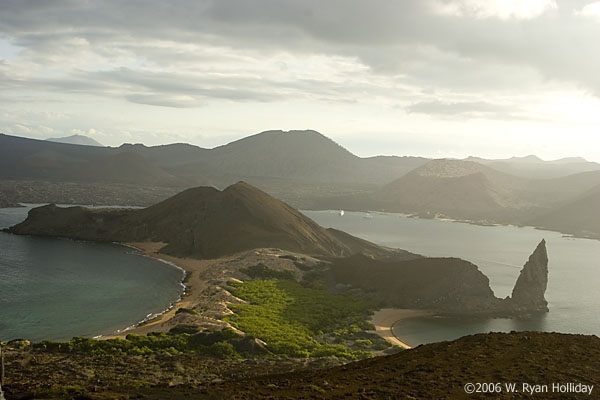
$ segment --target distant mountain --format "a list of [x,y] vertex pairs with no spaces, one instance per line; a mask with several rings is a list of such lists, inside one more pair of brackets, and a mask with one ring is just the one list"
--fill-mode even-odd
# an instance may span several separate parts
[[[242,179],[253,181],[294,180],[301,184],[359,184],[374,185],[386,183],[425,163],[427,159],[416,157],[386,157],[382,156],[366,158],[357,157],[330,139],[315,131],[267,131],[212,149],[206,149],[186,144],[177,144],[149,147],[139,144],[125,144],[117,148],[96,148],[54,143],[5,135],[0,135],[0,155],[4,156],[2,164],[7,167],[0,172],[0,178],[44,178],[56,180],[73,179],[71,170],[78,167],[78,163],[104,159],[109,163],[109,157],[124,152],[137,155],[169,174],[192,185],[209,182],[224,186]],[[114,174],[114,179],[119,182],[120,174]]]
[[[57,182],[56,193],[49,192],[49,200],[59,198],[82,199],[75,186],[67,194],[58,183],[65,182],[79,184],[127,184],[132,198],[141,197],[135,204],[148,204],[149,187],[176,188],[168,193],[195,186],[214,186],[223,188],[242,179],[293,205],[307,209],[380,210],[411,213],[428,218],[439,214],[454,218],[481,222],[525,224],[551,212],[566,213],[566,207],[600,183],[600,165],[577,157],[551,161],[544,161],[535,156],[519,157],[503,160],[488,160],[472,157],[467,160],[430,160],[418,157],[358,157],[315,130],[300,131],[267,131],[212,149],[206,149],[186,144],[177,144],[149,147],[139,144],[125,144],[117,148],[74,145],[29,139],[0,134],[0,180]],[[3,194],[5,204],[27,202],[28,189]],[[586,219],[585,208],[580,209],[581,218]]]
[[210,150],[205,150],[197,160],[172,168],[172,173],[191,180],[207,176],[231,180],[276,179],[296,180],[300,183],[329,184],[359,183],[372,184],[384,184],[428,161],[419,157],[382,157],[360,158],[325,136],[313,130],[304,131],[268,131],[253,135]]
[[[212,149],[206,149],[186,144],[177,144],[149,147],[139,144],[125,144],[117,148],[107,147],[82,146],[30,139],[0,134],[0,179],[23,180],[41,180],[55,182],[118,183],[185,188],[212,185],[223,188],[242,179],[296,205],[306,206],[314,196],[360,192],[372,189],[393,180],[428,161],[419,157],[386,157],[382,156],[366,158],[357,157],[330,139],[315,131],[267,131]],[[28,201],[28,199],[13,195],[12,202]],[[147,199],[143,198],[137,204],[147,204]],[[75,199],[81,197],[75,193],[71,197]],[[147,191],[139,191],[142,197]]]
[[553,178],[566,176],[578,173],[600,170],[600,163],[590,162],[581,157],[571,157],[548,161],[545,161],[534,155],[530,155],[523,157],[514,157],[507,159],[485,159],[477,157],[468,157],[463,161],[471,161],[486,165],[500,171],[518,176],[530,178]]
[[496,218],[506,208],[528,208],[534,206],[521,196],[528,183],[525,179],[512,176],[473,162],[450,160],[434,160],[385,186],[375,193],[376,197],[398,209],[417,214],[444,214],[455,218],[479,220]]
[[388,249],[337,231],[326,230],[290,206],[243,182],[239,182],[222,191],[207,186],[189,189],[153,206],[141,210],[121,209],[92,210],[80,207],[62,208],[50,205],[31,210],[26,221],[11,228],[11,233],[66,237],[77,240],[136,242],[151,241],[168,243],[162,252],[182,257],[213,258],[255,248],[276,248],[313,255],[337,257],[360,253],[372,256],[406,259],[419,257],[404,251]]
[[104,183],[126,183],[140,185],[169,186],[180,186],[184,184],[182,180],[174,176],[137,154],[112,148],[93,146],[85,146],[22,138],[4,135],[0,135],[0,178],[7,179],[35,179],[61,182]]
[[65,137],[55,138],[51,138],[45,139],[48,141],[61,143],[81,145],[94,146],[98,146],[103,147],[103,145],[97,141],[89,137],[82,135],[75,134],[71,136]]
[[553,230],[571,234],[581,237],[587,237],[600,239],[600,184],[589,191],[569,202],[553,209],[540,216],[529,221],[529,224],[545,229]]
[[[311,208],[320,209],[375,210],[415,214],[422,217],[443,216],[456,219],[473,221],[481,223],[502,223],[527,224],[536,218],[554,210],[558,216],[567,211],[565,207],[576,199],[600,184],[600,171],[587,172],[553,179],[536,179],[520,177],[496,170],[487,165],[472,161],[442,159],[431,161],[379,189],[366,193],[317,199]],[[589,217],[593,209],[581,207],[573,210],[582,219]]]
[[443,159],[431,161],[384,186],[370,193],[324,199],[316,202],[316,208],[375,210],[416,214],[425,217],[432,217],[442,215],[453,218],[480,221],[493,221],[507,214],[507,210],[528,209],[537,206],[522,195],[528,185],[528,180],[500,172],[479,163],[468,161]]

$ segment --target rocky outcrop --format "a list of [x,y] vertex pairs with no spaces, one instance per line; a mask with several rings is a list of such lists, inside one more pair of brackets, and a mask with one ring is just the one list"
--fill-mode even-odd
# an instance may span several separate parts
[[548,311],[547,302],[544,297],[548,278],[548,259],[544,240],[542,240],[524,266],[516,283],[511,297],[503,299],[495,297],[489,285],[489,280],[474,264],[455,258],[424,258],[406,261],[389,261],[377,260],[361,255],[335,260],[331,268],[333,281],[363,289],[364,292],[372,295],[374,299],[384,302],[386,306],[404,308],[430,309],[443,314],[460,315],[504,317],[523,316]]
[[455,258],[423,258],[406,261],[388,261],[376,260],[359,254],[344,259],[334,260],[331,270],[332,276],[336,282],[361,288],[366,294],[372,294],[374,300],[385,302],[386,306],[402,308],[430,309],[446,313],[470,314],[497,308],[499,300],[494,295],[489,285],[489,279],[473,264],[467,261]]
[[543,239],[531,255],[521,271],[519,276],[513,289],[512,296],[504,300],[507,307],[514,313],[526,313],[549,312],[548,304],[545,298],[545,292],[547,287],[548,277],[548,258],[545,243]]

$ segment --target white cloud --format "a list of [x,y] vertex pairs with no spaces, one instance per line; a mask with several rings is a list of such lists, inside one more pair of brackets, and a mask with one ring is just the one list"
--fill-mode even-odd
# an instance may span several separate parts
[[536,18],[550,10],[556,10],[558,7],[555,0],[449,0],[433,0],[433,10],[443,15],[466,16],[480,18],[497,18],[503,20],[514,18],[517,19],[529,19]]
[[[369,0],[251,0],[180,0],[176,8],[161,0],[83,2],[64,0],[45,2],[0,0],[0,131],[43,136],[47,126],[64,136],[76,128],[85,134],[92,125],[100,142],[115,146],[125,141],[157,144],[186,140],[207,147],[264,130],[314,128],[345,144],[344,136],[356,135],[357,153],[369,155],[362,147],[374,146],[372,152],[427,153],[427,143],[443,143],[435,135],[446,138],[442,149],[450,154],[455,143],[466,143],[472,155],[511,128],[514,136],[497,156],[510,156],[510,149],[519,150],[519,135],[534,145],[543,141],[543,132],[557,132],[548,139],[559,153],[575,137],[574,145],[595,154],[587,157],[600,160],[600,147],[589,136],[600,128],[600,53],[596,51],[600,24],[572,16],[573,8],[582,16],[596,15],[596,2],[581,8],[586,0],[562,0],[560,13],[555,0]],[[430,135],[411,150],[399,144],[395,147],[384,145],[399,132]]]
[[600,1],[595,2],[591,3],[585,5],[581,10],[575,10],[573,15],[580,16],[594,19],[600,21]]

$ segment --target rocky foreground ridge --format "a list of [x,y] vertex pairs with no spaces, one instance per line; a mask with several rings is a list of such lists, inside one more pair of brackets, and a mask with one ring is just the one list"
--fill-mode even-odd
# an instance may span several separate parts
[[[192,354],[150,357],[69,355],[27,350],[9,350],[6,355],[5,391],[8,399],[133,399],[340,399],[478,399],[483,398],[506,399],[522,398],[547,399],[600,399],[600,339],[595,336],[529,332],[481,334],[464,337],[454,341],[425,345],[390,356],[378,357],[338,366],[325,359],[309,362],[302,360],[211,360]],[[466,394],[464,388],[467,383],[490,383],[501,383],[501,392]],[[553,391],[552,383],[593,386],[591,394]],[[531,395],[523,392],[523,383],[548,385],[548,392]],[[515,393],[506,390],[505,383],[516,383]]]

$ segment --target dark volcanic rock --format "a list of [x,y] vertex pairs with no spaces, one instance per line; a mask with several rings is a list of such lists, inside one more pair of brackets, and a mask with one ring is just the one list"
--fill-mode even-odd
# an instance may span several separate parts
[[474,313],[496,309],[500,301],[494,295],[489,285],[489,279],[473,264],[467,261],[455,258],[424,258],[407,261],[393,262],[376,260],[360,255],[335,261],[331,270],[335,281],[359,287],[372,294],[376,299],[385,301],[389,307],[431,309],[451,313]]
[[508,299],[509,305],[515,312],[523,312],[527,313],[538,312],[548,312],[547,302],[545,298],[545,292],[547,287],[548,277],[548,258],[545,244],[545,240],[542,240],[537,247],[521,271],[520,275],[513,289],[512,296]]
[[548,259],[544,240],[541,241],[523,268],[513,290],[512,297],[501,299],[495,297],[489,285],[489,280],[475,265],[463,260],[454,258],[424,258],[412,260],[390,261],[377,260],[361,255],[335,260],[331,269],[333,279],[338,282],[359,287],[377,299],[385,302],[386,306],[405,308],[429,309],[446,314],[456,314],[490,316],[521,316],[548,311],[547,303],[544,297],[548,278]]

